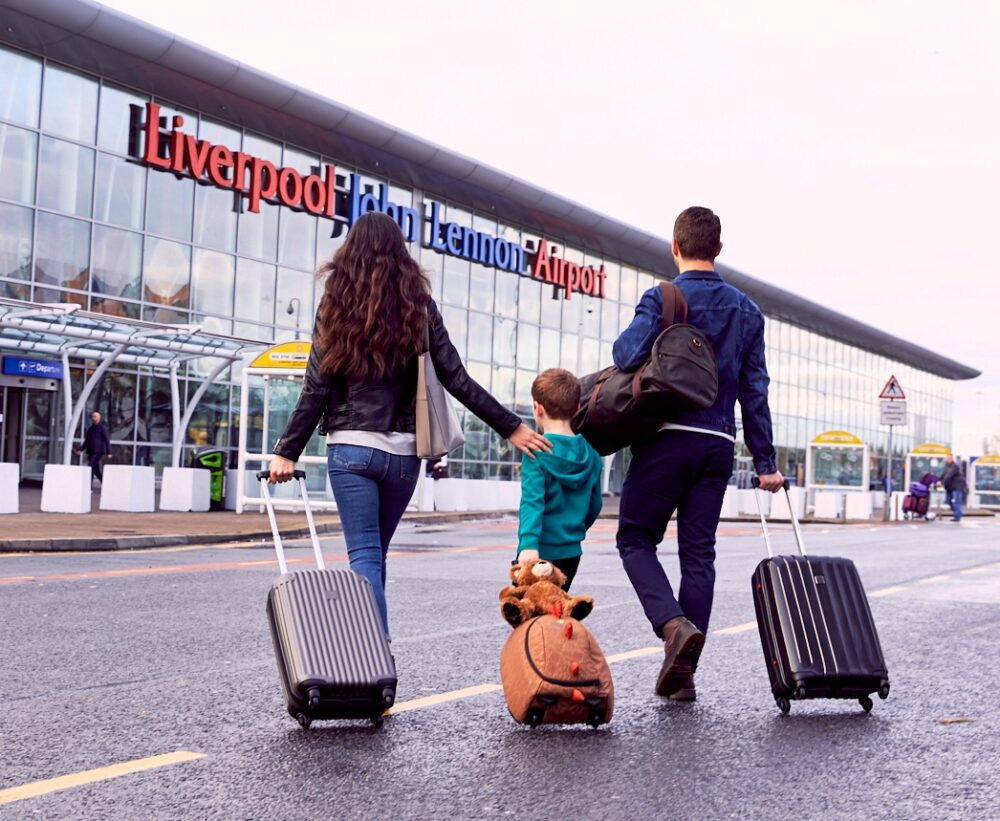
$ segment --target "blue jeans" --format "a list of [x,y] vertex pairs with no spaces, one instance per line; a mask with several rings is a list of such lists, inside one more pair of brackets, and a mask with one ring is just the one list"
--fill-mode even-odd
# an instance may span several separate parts
[[956,522],[961,520],[962,514],[962,494],[960,490],[954,490],[952,491],[946,491],[946,500],[952,511]]
[[391,539],[414,492],[421,460],[416,456],[402,456],[369,447],[346,444],[335,444],[328,447],[328,469],[331,485],[341,519],[351,569],[369,581],[373,588],[387,638],[389,633],[385,592],[386,570],[386,556]]
[[[616,541],[625,571],[637,594],[654,632],[659,636],[662,626],[673,617],[686,616],[701,632],[707,632],[714,596],[716,532],[726,489],[733,467],[734,444],[715,435],[676,430],[661,432],[648,442],[632,448],[633,458],[624,482],[620,504],[619,527]],[[677,512],[677,534],[681,576],[679,594],[676,598],[656,553],[670,519]]]

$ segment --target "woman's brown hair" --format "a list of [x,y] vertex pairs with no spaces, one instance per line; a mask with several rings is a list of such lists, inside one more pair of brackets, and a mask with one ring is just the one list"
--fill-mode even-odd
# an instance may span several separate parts
[[324,291],[317,313],[316,345],[321,353],[321,366],[324,373],[364,380],[389,376],[408,364],[423,348],[428,306],[431,298],[429,281],[407,250],[401,230],[394,220],[382,213],[370,212],[361,216],[351,228],[342,247],[320,269],[319,273],[326,276]]

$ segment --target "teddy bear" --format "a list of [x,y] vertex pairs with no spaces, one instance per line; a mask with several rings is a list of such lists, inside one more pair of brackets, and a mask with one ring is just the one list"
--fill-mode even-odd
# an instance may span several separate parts
[[569,617],[579,620],[587,616],[593,608],[593,599],[588,596],[571,596],[562,589],[566,576],[551,563],[542,559],[531,559],[524,563],[512,565],[509,571],[510,580],[514,583],[500,590],[501,614],[508,623],[515,627],[535,616],[550,613],[560,618]]

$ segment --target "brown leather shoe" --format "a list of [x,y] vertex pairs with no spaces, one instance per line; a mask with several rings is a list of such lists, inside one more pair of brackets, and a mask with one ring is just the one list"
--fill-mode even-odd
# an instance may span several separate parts
[[661,630],[664,641],[665,658],[656,683],[655,692],[661,696],[671,696],[682,688],[694,674],[704,643],[705,636],[688,620],[681,616],[666,622]]
[[685,702],[696,701],[696,693],[693,674],[689,674],[681,680],[680,687],[668,697],[671,700]]

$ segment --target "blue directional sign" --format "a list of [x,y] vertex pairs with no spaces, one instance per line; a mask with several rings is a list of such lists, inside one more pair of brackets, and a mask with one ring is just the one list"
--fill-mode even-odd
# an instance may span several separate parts
[[63,362],[50,360],[4,356],[2,369],[4,375],[23,376],[62,380],[64,376]]

